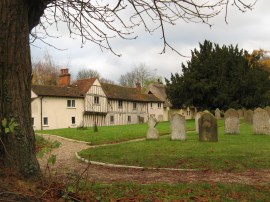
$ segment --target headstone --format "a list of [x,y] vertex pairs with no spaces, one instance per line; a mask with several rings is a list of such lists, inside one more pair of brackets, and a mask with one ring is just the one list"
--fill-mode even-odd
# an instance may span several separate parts
[[225,113],[224,117],[225,121],[225,134],[238,134],[240,133],[239,126],[239,115],[238,111],[237,111],[234,109],[228,109]]
[[201,116],[203,112],[198,112],[195,117],[195,122],[196,132],[199,133],[199,126],[198,121]]
[[253,113],[255,113],[251,110],[247,110],[246,112],[245,110],[244,118],[246,122],[246,123],[251,124],[253,123]]
[[259,108],[258,108],[254,111],[253,120],[253,130],[254,134],[270,134],[270,117],[266,110]]
[[263,109],[266,110],[270,117],[270,107],[268,106],[267,106]]
[[221,116],[219,108],[218,107],[215,111],[215,117],[217,120],[222,118],[221,117]]
[[237,110],[239,118],[243,117],[243,110],[241,109],[239,109]]
[[158,130],[154,127],[158,124],[157,123],[156,119],[151,116],[150,117],[148,121],[149,128],[147,132],[147,139],[159,139],[159,137]]
[[185,116],[183,116],[179,114],[174,114],[172,118],[170,122],[171,122],[171,140],[185,140],[186,138],[186,134],[185,129],[186,123]]
[[217,125],[217,121],[215,117],[210,113],[204,112],[199,119],[199,141],[212,142],[217,142],[218,140]]

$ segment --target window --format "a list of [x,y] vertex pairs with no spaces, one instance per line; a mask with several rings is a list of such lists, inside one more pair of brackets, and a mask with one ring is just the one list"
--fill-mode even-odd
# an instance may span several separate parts
[[158,103],[158,108],[161,108],[161,103]]
[[32,126],[34,126],[35,125],[34,118],[33,116],[32,118]]
[[150,107],[153,108],[153,103],[150,103]]
[[75,117],[71,117],[71,122],[72,124],[76,124],[76,120]]
[[114,123],[114,116],[110,116],[110,122],[111,124]]
[[128,116],[128,123],[131,123],[131,116]]
[[190,115],[190,111],[188,111],[186,113],[188,117]]
[[124,101],[120,100],[118,102],[118,108],[123,108],[123,102]]
[[68,108],[72,108],[75,107],[75,100],[67,100],[67,106]]
[[133,110],[136,110],[137,106],[137,103],[133,103]]
[[99,97],[98,96],[94,96],[94,102],[95,104],[99,104]]
[[48,117],[43,117],[43,125],[48,125]]

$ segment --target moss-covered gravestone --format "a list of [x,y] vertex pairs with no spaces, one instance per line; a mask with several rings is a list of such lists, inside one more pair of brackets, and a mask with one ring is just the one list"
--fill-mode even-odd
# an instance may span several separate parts
[[149,128],[147,132],[147,139],[159,139],[159,135],[158,130],[154,127],[158,124],[157,123],[156,119],[151,116],[150,117],[148,121]]
[[199,119],[198,124],[199,122],[199,141],[208,142],[218,142],[217,122],[216,118],[210,113],[204,112]]
[[171,124],[171,140],[185,140],[186,138],[186,134],[185,130],[186,122],[185,117],[179,114],[174,114],[172,117],[171,122],[170,120]]
[[225,112],[224,116],[225,122],[225,134],[238,134],[240,133],[239,126],[239,115],[238,111],[237,111],[234,109],[229,109]]

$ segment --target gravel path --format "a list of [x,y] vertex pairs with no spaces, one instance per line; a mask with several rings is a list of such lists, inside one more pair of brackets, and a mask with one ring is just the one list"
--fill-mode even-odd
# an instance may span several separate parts
[[[257,184],[270,184],[270,170],[258,171],[253,171],[249,170],[241,173],[219,172],[207,171],[179,171],[157,170],[143,169],[121,168],[117,168],[86,164],[76,159],[75,152],[91,147],[85,143],[64,139],[60,137],[51,135],[42,135],[47,139],[60,141],[62,145],[58,148],[53,150],[52,153],[56,155],[56,163],[51,168],[56,171],[59,176],[62,176],[72,172],[81,173],[87,169],[87,176],[91,181],[100,182],[118,182],[131,181],[141,183],[151,183],[164,182],[168,183],[191,182],[215,182],[230,183]],[[39,159],[42,170],[46,170],[46,161],[48,155],[41,159]]]

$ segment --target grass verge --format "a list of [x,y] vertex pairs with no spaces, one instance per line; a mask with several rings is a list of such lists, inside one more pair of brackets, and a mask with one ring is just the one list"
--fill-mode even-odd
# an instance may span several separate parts
[[253,186],[240,184],[232,184],[210,183],[184,183],[172,185],[166,184],[146,184],[124,183],[102,184],[93,183],[89,185],[80,197],[81,200],[85,200],[90,199],[94,201],[108,201],[112,202],[137,201],[160,201],[164,202],[175,201],[268,201],[270,196],[270,185],[257,186]]
[[123,165],[130,165],[146,167],[165,167],[187,169],[193,169],[223,171],[239,171],[249,169],[253,169],[257,170],[270,168],[270,143],[270,135],[252,135],[252,126],[243,123],[240,128],[241,134],[239,135],[224,135],[224,127],[219,127],[219,142],[215,143],[203,142],[198,142],[198,135],[194,132],[187,133],[187,141],[171,141],[168,136],[162,137],[158,140],[149,140],[137,142],[131,142],[118,145],[114,145],[103,147],[87,149],[79,152],[79,155],[89,160]]

